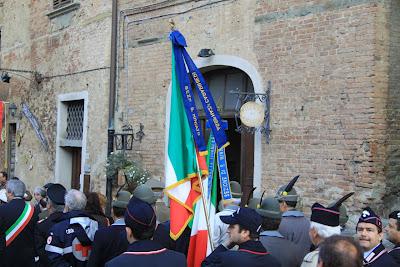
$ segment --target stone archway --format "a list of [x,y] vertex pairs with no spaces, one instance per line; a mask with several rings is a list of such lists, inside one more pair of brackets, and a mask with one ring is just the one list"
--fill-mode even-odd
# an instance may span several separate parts
[[[256,69],[252,64],[245,60],[239,57],[228,55],[215,55],[208,58],[199,58],[195,60],[195,63],[198,68],[201,69],[213,66],[222,66],[233,67],[241,70],[249,76],[253,85],[255,93],[265,93],[265,89],[261,77]],[[261,195],[262,171],[262,149],[261,142],[262,134],[257,131],[254,135],[254,175],[253,186],[257,188],[254,195]]]

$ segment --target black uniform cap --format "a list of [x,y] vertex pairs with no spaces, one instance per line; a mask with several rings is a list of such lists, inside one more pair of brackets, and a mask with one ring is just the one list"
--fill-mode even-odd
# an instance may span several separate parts
[[47,183],[43,186],[46,190],[47,189],[51,186],[55,184],[53,183],[49,182],[51,183]]
[[64,186],[60,184],[53,184],[49,186],[47,190],[47,196],[54,204],[59,205],[65,205],[65,199],[64,199],[66,192],[66,190]]
[[339,210],[336,206],[332,207],[325,207],[322,205],[318,203],[313,203],[312,208],[311,221],[314,222],[328,226],[334,227],[339,226],[339,218],[340,214]]
[[375,225],[381,230],[382,230],[382,223],[381,219],[370,207],[366,207],[363,211],[361,215],[357,224],[357,225],[361,222],[374,224]]
[[396,210],[389,214],[389,218],[394,219],[400,222],[400,210]]

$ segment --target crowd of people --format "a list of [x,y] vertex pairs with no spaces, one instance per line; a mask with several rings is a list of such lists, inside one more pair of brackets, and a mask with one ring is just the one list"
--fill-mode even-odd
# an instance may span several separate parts
[[[190,236],[190,227],[186,228],[177,240],[170,239],[169,209],[164,200],[163,192],[164,186],[159,180],[151,179],[145,184],[137,186],[133,193],[120,190],[112,202],[112,216],[106,216],[104,212],[106,200],[104,195],[93,192],[86,193],[73,189],[67,190],[63,185],[50,183],[33,189],[33,196],[27,191],[24,182],[16,177],[7,180],[7,173],[0,172],[0,266],[10,267],[15,266],[102,266],[113,267],[136,266],[157,266],[176,267],[187,266],[187,258]],[[370,208],[366,207],[361,213],[353,233],[346,228],[347,214],[343,204],[353,193],[349,194],[327,206],[316,203],[312,205],[310,219],[296,208],[299,200],[299,196],[294,186],[299,177],[295,176],[288,184],[278,189],[276,195],[243,200],[240,184],[234,181],[230,183],[233,199],[219,202],[219,211],[215,217],[212,242],[214,250],[201,263],[202,267],[215,266],[234,267],[238,266],[327,267],[353,267],[366,266],[379,267],[400,266],[400,210],[393,211],[389,216],[387,225],[383,225],[381,218]],[[395,246],[389,250],[383,246],[384,235]]]

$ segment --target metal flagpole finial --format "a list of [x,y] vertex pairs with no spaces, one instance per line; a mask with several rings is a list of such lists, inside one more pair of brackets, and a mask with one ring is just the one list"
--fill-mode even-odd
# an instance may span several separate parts
[[169,23],[171,31],[174,31],[176,29],[175,26],[176,28],[174,20],[171,18],[170,20],[169,18]]

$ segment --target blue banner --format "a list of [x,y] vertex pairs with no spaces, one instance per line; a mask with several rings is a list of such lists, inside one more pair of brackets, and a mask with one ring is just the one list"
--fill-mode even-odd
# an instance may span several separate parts
[[176,72],[177,74],[185,109],[186,116],[188,120],[194,140],[198,149],[201,154],[207,151],[200,123],[200,121],[192,91],[190,80],[187,74],[185,64],[182,56],[182,47],[176,46],[174,44],[173,48],[174,52],[175,64]]
[[232,196],[229,181],[229,177],[226,160],[225,149],[223,148],[224,149],[219,149],[217,153],[218,162],[218,166],[220,179],[221,193],[223,201],[224,200],[228,200],[232,199]]
[[222,125],[222,121],[213,98],[205,81],[201,73],[195,65],[186,50],[183,50],[183,55],[191,76],[196,86],[198,95],[204,109],[217,143],[219,149],[225,147],[229,144],[227,140],[224,127]]
[[[216,156],[215,158],[217,148],[214,136],[213,135],[211,131],[209,139],[210,139],[210,141],[209,158],[208,169],[209,173],[208,178],[208,192],[211,192],[212,184],[214,175],[215,161]],[[211,195],[211,193],[209,193],[209,198]]]
[[220,149],[227,146],[228,144],[225,132],[222,126],[222,122],[216,106],[208,87],[204,80],[204,79],[187,52],[185,48],[187,45],[183,35],[178,31],[174,31],[169,35],[173,45],[174,56],[176,63],[176,68],[183,98],[186,114],[188,118],[193,137],[200,152],[206,151],[206,148],[201,128],[200,121],[194,100],[188,72],[187,72],[186,67],[188,68],[193,81],[195,83],[198,95],[204,109],[208,121],[210,121],[212,131],[216,140],[217,145],[219,150]]

